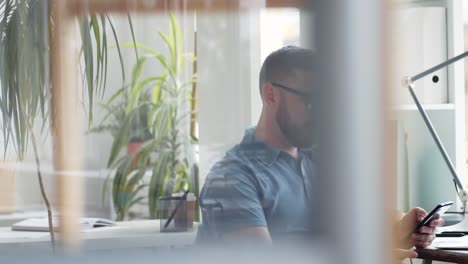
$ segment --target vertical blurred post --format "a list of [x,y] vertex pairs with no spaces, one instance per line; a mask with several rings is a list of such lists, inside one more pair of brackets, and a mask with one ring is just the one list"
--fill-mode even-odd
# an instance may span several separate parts
[[57,200],[59,204],[60,224],[60,239],[66,251],[73,252],[78,250],[80,242],[78,220],[82,213],[82,184],[78,173],[81,168],[81,157],[82,153],[80,140],[81,136],[81,116],[79,98],[80,92],[77,77],[77,68],[79,64],[77,44],[74,35],[74,17],[70,12],[69,3],[74,1],[52,0],[54,28],[52,47],[52,115],[54,160],[57,194]]
[[353,1],[343,0],[332,1],[326,0],[314,0],[311,7],[316,16],[316,44],[319,61],[318,85],[320,89],[316,97],[315,112],[318,121],[315,127],[319,128],[319,172],[318,195],[321,212],[318,216],[323,238],[333,244],[338,263],[390,263],[392,208],[392,183],[395,175],[391,175],[390,161],[386,159],[387,140],[384,129],[387,109],[386,80],[388,73],[388,61],[386,57],[386,31],[388,15],[384,11],[388,1],[362,0]]
[[0,214],[7,214],[14,213],[16,209],[15,206],[15,178],[14,163],[9,160],[2,160],[0,163]]

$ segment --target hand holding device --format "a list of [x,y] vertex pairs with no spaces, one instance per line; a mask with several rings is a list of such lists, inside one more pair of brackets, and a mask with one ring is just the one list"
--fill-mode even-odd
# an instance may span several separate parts
[[421,222],[419,222],[414,231],[415,232],[417,232],[422,226],[430,224],[429,223],[429,222],[435,219],[437,219],[447,211],[453,203],[452,201],[448,201],[448,202],[438,204]]

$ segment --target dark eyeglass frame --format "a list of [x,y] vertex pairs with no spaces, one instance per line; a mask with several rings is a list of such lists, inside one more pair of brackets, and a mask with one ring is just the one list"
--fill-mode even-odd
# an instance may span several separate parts
[[283,89],[283,90],[294,94],[303,98],[305,106],[306,106],[307,110],[311,110],[312,109],[312,105],[310,102],[310,97],[312,97],[308,94],[297,90],[280,84],[273,82],[271,84],[276,87]]

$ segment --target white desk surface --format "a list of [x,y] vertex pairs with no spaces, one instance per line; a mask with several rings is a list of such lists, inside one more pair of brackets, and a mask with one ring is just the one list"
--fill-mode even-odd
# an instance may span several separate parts
[[[438,245],[443,245],[447,243],[451,243],[453,241],[459,243],[461,242],[466,245],[466,248],[468,248],[468,236],[464,236],[466,237],[437,237],[429,247],[431,249],[436,249],[437,244]],[[442,227],[438,227],[437,229],[437,233],[439,233],[445,231],[461,231],[468,232],[468,214],[465,214],[465,218],[459,223],[451,226]]]
[[[104,227],[82,230],[78,235],[80,235],[84,244],[93,249],[113,248],[113,249],[121,247],[126,248],[129,246],[136,247],[140,246],[151,247],[157,247],[161,246],[166,247],[191,245],[195,241],[197,226],[196,222],[192,231],[184,232],[170,232],[160,233],[160,220],[137,220],[135,221],[129,221],[117,222],[117,226]],[[25,246],[29,246],[34,244],[38,245],[42,244],[47,245],[50,243],[50,236],[48,232],[36,232],[12,231],[10,227],[2,227],[0,230],[0,248],[18,245]]]
[[47,217],[47,212],[43,210],[35,210],[31,211],[20,211],[10,214],[0,214],[0,227],[3,227],[10,226],[15,223],[25,219],[32,218],[38,218]]

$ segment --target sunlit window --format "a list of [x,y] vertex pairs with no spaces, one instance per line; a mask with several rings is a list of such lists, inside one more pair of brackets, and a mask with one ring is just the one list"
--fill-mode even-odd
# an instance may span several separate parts
[[261,60],[263,61],[269,53],[281,47],[291,45],[300,46],[300,17],[298,9],[265,9],[260,12],[261,38]]

